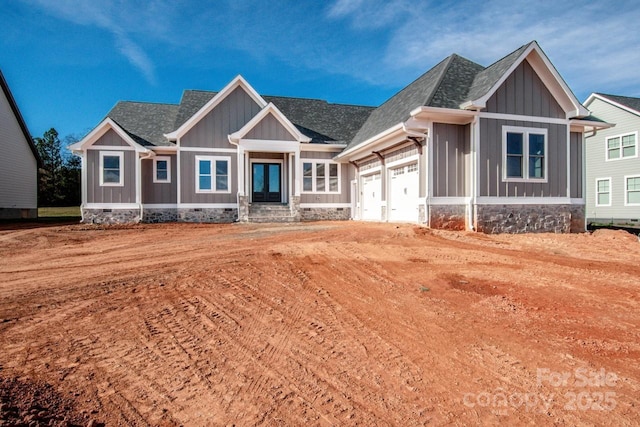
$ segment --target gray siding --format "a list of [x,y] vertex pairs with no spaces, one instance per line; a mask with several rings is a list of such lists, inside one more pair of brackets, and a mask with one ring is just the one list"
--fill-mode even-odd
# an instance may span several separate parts
[[170,159],[171,179],[171,183],[153,183],[153,165],[154,161],[152,159],[146,160],[142,160],[142,202],[146,204],[173,204],[177,203],[177,155],[169,155]]
[[521,63],[487,102],[486,111],[496,113],[500,113],[547,117],[562,118],[566,117],[565,113],[533,69],[526,59]]
[[272,114],[268,114],[258,123],[252,129],[244,138],[248,139],[295,141],[295,139],[291,134]]
[[129,146],[129,144],[120,137],[113,129],[109,129],[101,138],[92,145],[105,146]]
[[[350,203],[350,189],[349,166],[348,164],[339,164],[340,172],[340,193],[332,194],[327,194],[301,193],[300,203]],[[307,159],[331,159],[338,153],[334,152],[309,152],[301,151],[300,155],[302,164]]]
[[433,169],[433,197],[461,197],[470,195],[467,172],[470,166],[470,130],[469,125],[459,125],[435,123],[433,127]]
[[30,148],[3,90],[0,89],[0,149],[2,153],[0,157],[0,208],[15,209],[35,209],[37,205],[37,162]]
[[[567,125],[505,120],[497,120],[482,118],[480,122],[480,143],[479,158],[480,180],[480,196],[523,197],[566,197],[567,179],[566,167],[567,163]],[[546,128],[548,132],[547,150],[548,168],[547,172],[548,178],[546,183],[502,182],[502,126],[514,126],[538,128]]]
[[[640,175],[640,157],[630,158],[610,161],[606,161],[606,138],[633,132],[637,132],[640,140],[640,117],[596,98],[588,107],[594,115],[610,123],[614,123],[615,127],[598,131],[595,135],[586,138],[586,170],[587,176],[585,188],[587,218],[592,220],[605,219],[640,219],[640,206],[624,206],[625,188],[625,176],[634,175]],[[611,178],[610,188],[611,192],[611,207],[595,206],[596,178]],[[636,141],[637,155],[640,150],[640,141]]]
[[120,187],[112,186],[100,186],[100,161],[99,156],[100,150],[87,150],[86,154],[87,172],[87,203],[136,203],[136,151],[122,151],[124,154],[121,174],[123,173],[124,185]]
[[228,142],[228,135],[239,130],[252,118],[260,111],[260,108],[255,102],[242,88],[238,87],[233,91],[209,113],[190,129],[188,133],[183,136],[180,141],[181,146],[188,147],[229,148],[235,148]]
[[[237,175],[237,157],[236,153],[187,152],[183,151],[180,154],[180,168],[181,172],[180,181],[181,203],[237,203],[238,180]],[[230,193],[202,194],[196,193],[196,169],[195,156],[210,156],[230,158],[229,171],[229,178],[231,182]]]
[[584,169],[583,164],[583,142],[582,133],[572,132],[570,134],[570,162],[571,166],[570,185],[570,198],[583,198],[583,173]]

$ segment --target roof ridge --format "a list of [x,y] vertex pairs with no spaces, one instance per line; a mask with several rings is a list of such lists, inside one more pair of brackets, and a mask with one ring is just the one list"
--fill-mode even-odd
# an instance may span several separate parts
[[434,88],[423,103],[422,105],[428,105],[432,101],[435,94],[439,89],[445,77],[455,58],[460,56],[454,53],[445,58],[446,64],[439,76],[437,82],[434,86]]
[[118,104],[119,103],[142,104],[160,105],[173,106],[179,106],[180,104],[173,103],[169,103],[144,101],[136,101],[122,100],[118,100],[114,106]]

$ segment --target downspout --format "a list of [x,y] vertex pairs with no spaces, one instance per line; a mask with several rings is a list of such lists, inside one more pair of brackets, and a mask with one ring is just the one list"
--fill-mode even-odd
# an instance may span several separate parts
[[477,148],[477,130],[478,116],[475,114],[471,123],[470,141],[471,151],[470,167],[471,175],[471,197],[469,202],[468,217],[468,224],[471,231],[475,231],[474,216],[475,210],[477,209],[476,205],[477,201],[477,163],[478,159]]

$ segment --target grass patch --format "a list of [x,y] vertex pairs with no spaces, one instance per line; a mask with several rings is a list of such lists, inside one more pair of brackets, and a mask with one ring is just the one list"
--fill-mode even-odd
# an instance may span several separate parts
[[81,215],[79,206],[73,206],[71,207],[42,207],[38,208],[38,218],[59,218],[80,217]]

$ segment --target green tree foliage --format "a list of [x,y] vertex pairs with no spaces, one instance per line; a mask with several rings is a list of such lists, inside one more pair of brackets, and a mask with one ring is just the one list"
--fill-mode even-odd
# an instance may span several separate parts
[[[54,206],[76,206],[80,204],[80,190],[81,186],[80,175],[81,163],[79,158],[69,153],[63,154],[65,150],[55,129],[51,128],[40,137],[33,138],[44,165],[39,172],[39,206],[47,207]],[[65,146],[79,140],[74,136],[66,136],[65,141]]]

